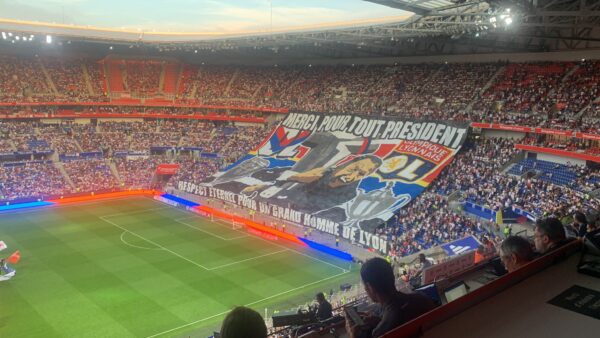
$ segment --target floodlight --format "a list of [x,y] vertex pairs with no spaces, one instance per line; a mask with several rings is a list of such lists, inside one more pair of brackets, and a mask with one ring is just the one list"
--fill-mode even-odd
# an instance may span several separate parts
[[506,25],[510,25],[513,21],[511,17],[507,17],[506,19],[505,17],[505,21]]
[[10,31],[8,34],[9,37],[12,37],[13,35]]
[[52,42],[52,36],[50,35],[46,35],[46,42],[47,44],[51,44]]
[[7,38],[7,36],[5,32],[0,33],[2,34],[2,37],[5,41]]
[[20,36],[16,35],[18,36],[15,36],[15,37],[17,41],[20,40]]

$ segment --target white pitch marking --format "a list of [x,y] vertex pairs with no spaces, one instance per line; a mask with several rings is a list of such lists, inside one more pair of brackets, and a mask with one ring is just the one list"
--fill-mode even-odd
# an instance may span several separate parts
[[154,211],[167,209],[174,208],[170,206],[163,206],[165,207],[152,208],[148,209],[144,209],[135,211],[127,212],[123,212],[99,216],[109,218],[116,216],[129,215],[141,213]]
[[[276,244],[257,235],[252,234],[248,234],[248,236],[251,236],[277,247],[285,249],[287,249],[290,251],[296,252],[298,254],[309,258],[320,262],[327,265],[334,267],[344,272],[347,272],[348,270],[331,263],[325,261],[307,254],[301,252],[294,249],[288,248],[284,246],[277,244]],[[233,230],[244,234],[246,233],[239,230]],[[203,216],[198,215],[194,215],[194,217],[201,217]],[[218,224],[220,224],[216,222],[212,223]]]
[[214,270],[233,265],[253,260],[284,252],[289,251],[289,249],[284,249],[286,250],[281,250],[261,255],[249,258],[234,262],[211,268],[208,270]]
[[140,235],[121,226],[109,220],[99,217],[102,220],[110,224],[123,230],[124,231],[121,236],[126,232],[127,232],[137,237],[142,239],[147,242],[158,247],[158,248],[166,251],[205,270],[210,271],[218,269],[240,263],[272,255],[286,251],[289,251],[289,249],[282,250],[261,255],[234,262],[229,263],[214,267],[208,268],[200,264],[177,253],[159,244]]
[[[194,229],[205,233],[225,241],[229,241],[248,237],[250,236],[247,234],[242,235],[244,236],[239,236],[230,238],[226,238],[218,235],[209,231],[203,229],[183,221],[181,220],[190,219],[193,217],[189,217],[185,218],[175,219],[174,221],[181,224]],[[232,230],[234,229],[229,229]]]
[[131,233],[131,234],[148,242],[180,258],[187,261],[192,264],[197,266],[203,269],[208,271],[209,269],[202,265],[183,256],[169,249],[168,249],[161,245],[129,230],[111,221],[106,219],[103,216],[98,218],[114,226],[123,230],[123,231]]
[[139,246],[134,245],[125,241],[123,237],[127,232],[128,231],[124,231],[121,235],[120,238],[122,242],[126,245],[134,248],[150,250],[163,250],[160,248],[150,248]]

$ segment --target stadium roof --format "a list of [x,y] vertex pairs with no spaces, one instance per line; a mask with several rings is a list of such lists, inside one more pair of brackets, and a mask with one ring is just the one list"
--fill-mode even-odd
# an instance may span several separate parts
[[[141,48],[148,54],[171,54],[175,56],[190,55],[189,63],[194,56],[205,61],[236,57],[248,59],[317,58],[357,58],[457,54],[555,51],[600,48],[600,0],[366,0],[361,2],[400,15],[382,16],[334,22],[318,23],[301,26],[234,31],[194,33],[157,32],[131,29],[104,29],[83,26],[0,20],[0,29],[9,32],[52,35],[55,43],[73,42],[73,44],[99,48],[107,53],[138,53]],[[108,50],[107,45],[115,48]]]

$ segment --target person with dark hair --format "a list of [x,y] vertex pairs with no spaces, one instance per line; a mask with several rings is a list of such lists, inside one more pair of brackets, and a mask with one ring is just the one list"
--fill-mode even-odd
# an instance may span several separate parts
[[518,269],[530,261],[533,260],[534,256],[531,243],[525,238],[518,236],[509,236],[500,244],[499,252],[500,260],[509,273]]
[[536,251],[542,255],[563,245],[566,240],[566,233],[563,225],[557,218],[549,217],[537,221],[534,234],[534,240]]
[[316,294],[316,300],[318,303],[318,307],[316,313],[316,318],[320,321],[322,321],[331,318],[333,314],[332,313],[332,306],[325,298],[324,293],[320,292]]
[[431,299],[424,295],[419,293],[403,293],[396,290],[395,282],[395,278],[392,267],[385,259],[379,258],[371,258],[362,265],[360,273],[366,292],[373,302],[380,304],[382,307],[382,316],[375,326],[367,324],[361,326],[354,324],[350,318],[346,318],[346,330],[350,338],[367,337],[379,337],[391,330],[435,308],[435,305]]
[[220,335],[221,338],[267,338],[267,328],[263,319],[259,313],[249,308],[240,306],[233,309],[225,318],[222,324]]
[[421,269],[424,269],[432,266],[434,263],[433,259],[426,257],[427,256],[423,253],[420,253],[418,257],[419,258],[419,262],[421,265]]
[[583,213],[579,211],[574,214],[572,227],[578,237],[580,238],[584,237],[587,232],[588,222],[586,217],[584,213]]

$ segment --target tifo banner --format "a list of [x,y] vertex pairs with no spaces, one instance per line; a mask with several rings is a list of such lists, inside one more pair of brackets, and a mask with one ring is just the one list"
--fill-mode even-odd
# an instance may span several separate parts
[[177,173],[180,165],[178,164],[161,164],[157,166],[156,174],[165,175],[173,175]]
[[450,256],[458,255],[466,252],[476,250],[480,244],[478,240],[472,236],[470,236],[445,244],[441,246],[444,251]]
[[468,127],[467,123],[406,120],[349,115],[290,113],[285,119],[258,148],[204,183],[198,184],[183,181],[177,182],[179,190],[226,201],[274,217],[342,237],[385,253],[387,249],[386,239],[373,235],[375,229],[424,190],[437,176],[443,167],[448,164],[466,139]]

